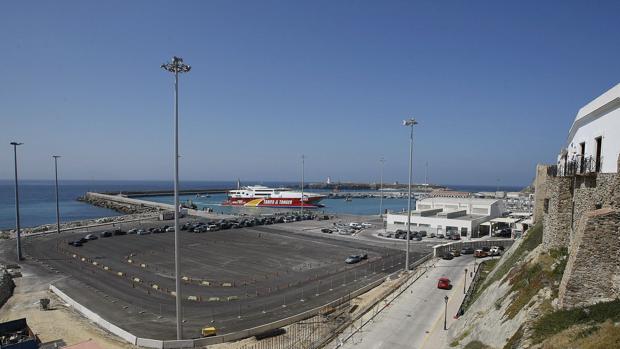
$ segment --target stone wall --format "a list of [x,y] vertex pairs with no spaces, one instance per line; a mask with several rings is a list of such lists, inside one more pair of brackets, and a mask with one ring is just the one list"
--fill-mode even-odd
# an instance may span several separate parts
[[611,207],[610,203],[615,190],[616,182],[618,176],[614,173],[599,173],[582,176],[576,176],[574,179],[575,186],[574,195],[574,205],[572,217],[572,228],[571,241],[579,223],[582,217],[585,213],[605,207]]
[[563,308],[568,308],[591,305],[603,301],[609,301],[620,298],[620,211],[609,207],[588,212],[583,215],[576,230],[574,239],[569,251],[569,257],[559,290],[559,305]]
[[533,220],[535,223],[540,221],[543,219],[544,211],[544,199],[548,197],[547,190],[547,182],[549,177],[548,174],[549,165],[538,164],[536,168],[536,175],[534,183],[535,198],[534,205]]
[[543,248],[547,250],[557,248],[566,247],[569,245],[572,226],[573,190],[573,177],[549,177],[546,182],[546,187],[547,197],[543,200],[548,200],[547,210],[543,214]]
[[4,266],[0,264],[0,307],[12,296],[15,285],[10,275]]

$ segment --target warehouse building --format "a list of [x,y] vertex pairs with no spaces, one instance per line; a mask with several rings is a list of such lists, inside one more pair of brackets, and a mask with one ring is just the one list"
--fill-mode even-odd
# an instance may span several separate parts
[[[482,224],[496,218],[502,217],[506,212],[503,199],[475,198],[433,197],[417,201],[415,210],[411,212],[411,231],[418,231],[424,230],[429,234],[433,233],[437,234],[456,233],[463,237],[477,237],[490,234],[490,225],[481,228]],[[388,214],[386,218],[386,229],[390,232],[407,229],[407,213]]]

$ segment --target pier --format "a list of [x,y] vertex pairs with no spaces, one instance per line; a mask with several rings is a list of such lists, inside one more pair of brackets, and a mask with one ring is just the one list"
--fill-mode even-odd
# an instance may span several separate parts
[[[129,198],[136,197],[164,196],[172,196],[175,192],[171,189],[169,190],[158,190],[136,191],[126,191],[120,192],[116,191],[112,192],[106,192],[100,193],[106,195],[121,196]],[[179,190],[179,195],[190,195],[213,194],[219,194],[226,193],[230,190],[233,190],[233,188],[225,188],[223,189],[217,188],[215,189],[189,189]]]

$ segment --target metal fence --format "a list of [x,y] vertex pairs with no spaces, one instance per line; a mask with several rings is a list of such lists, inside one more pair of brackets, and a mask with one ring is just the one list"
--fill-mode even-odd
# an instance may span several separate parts
[[564,177],[594,173],[600,172],[602,167],[602,157],[586,156],[579,156],[579,155],[572,159],[565,161],[560,161],[560,165],[553,165],[548,167],[547,174],[552,177]]
[[408,276],[399,280],[383,294],[378,296],[363,309],[356,312],[357,305],[352,305],[350,296],[342,297],[338,303],[324,308],[315,316],[306,320],[292,324],[286,328],[286,333],[252,343],[248,343],[238,347],[238,349],[312,349],[323,348],[333,340],[339,343],[356,339],[353,337],[360,332],[362,327],[372,320],[378,314],[386,308],[414,282],[427,271],[428,266],[424,264],[432,257],[428,255],[412,264],[413,271]]

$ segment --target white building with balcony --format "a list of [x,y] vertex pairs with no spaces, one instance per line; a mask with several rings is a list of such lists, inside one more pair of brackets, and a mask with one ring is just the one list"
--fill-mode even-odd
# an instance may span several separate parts
[[574,174],[594,172],[613,173],[617,172],[617,160],[620,153],[620,83],[595,99],[580,109],[570,129],[566,143],[558,156],[557,166],[560,174]]
[[[434,197],[420,200],[416,202],[416,209],[411,212],[411,231],[419,231],[424,230],[430,233],[442,234],[458,232],[462,237],[476,237],[489,234],[492,225],[486,225],[481,233],[481,224],[504,215],[506,211],[504,203],[502,199],[476,198],[458,198]],[[407,230],[407,212],[388,214],[386,218],[386,231]]]

